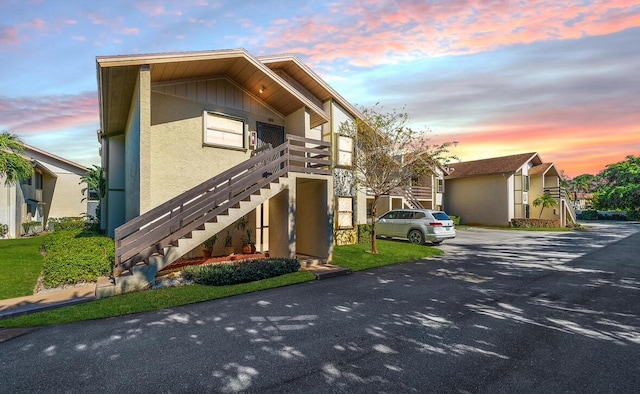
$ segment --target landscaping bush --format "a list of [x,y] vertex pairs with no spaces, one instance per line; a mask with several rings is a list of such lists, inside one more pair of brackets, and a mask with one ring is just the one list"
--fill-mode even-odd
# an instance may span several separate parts
[[52,231],[57,231],[82,230],[86,229],[87,223],[83,218],[79,217],[63,217],[61,218],[53,218],[49,219],[49,225]]
[[511,219],[511,226],[515,228],[560,228],[560,220],[534,219]]
[[595,210],[583,210],[581,213],[581,219],[584,220],[597,220],[598,218],[598,212]]
[[221,263],[203,266],[187,266],[184,271],[184,277],[200,284],[220,286],[256,281],[295,272],[300,268],[300,262],[296,259],[274,258],[265,258],[267,259],[244,260],[228,263]]
[[108,275],[112,272],[115,253],[113,240],[96,233],[76,230],[74,231],[56,231],[46,236],[43,243],[46,254],[43,269],[43,282],[46,288],[62,286],[62,285],[96,281],[98,277]]
[[458,226],[460,223],[460,218],[459,216],[449,215],[448,215],[454,223],[455,226]]
[[357,226],[358,236],[358,243],[362,244],[365,243],[370,243],[371,241],[372,229],[370,224],[360,224]]
[[4,224],[0,223],[0,238],[4,237],[8,232],[9,228],[7,224]]
[[37,221],[31,221],[23,223],[22,224],[23,229],[25,235],[33,235],[42,230],[40,227],[41,227],[41,222]]

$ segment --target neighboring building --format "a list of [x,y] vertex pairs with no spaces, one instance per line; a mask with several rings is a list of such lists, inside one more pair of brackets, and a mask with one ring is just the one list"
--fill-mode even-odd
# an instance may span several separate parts
[[[330,261],[336,238],[354,240],[357,223],[366,223],[366,195],[357,191],[350,169],[354,153],[354,140],[337,134],[341,123],[362,116],[357,110],[293,55],[255,57],[242,49],[199,52],[100,57],[96,58],[100,101],[102,166],[107,184],[106,196],[101,205],[102,226],[116,241],[116,276],[128,270],[133,278],[118,277],[114,293],[147,286],[157,271],[179,258],[199,252],[203,241],[218,233],[217,247],[221,252],[227,230],[231,233],[238,218],[246,216],[258,250],[279,257],[308,256]],[[241,241],[236,234],[233,243],[237,248]]]
[[[388,195],[380,197],[377,203],[377,215],[378,217],[390,210],[395,209],[407,208],[443,210],[443,198],[445,191],[445,177],[447,173],[447,169],[442,166],[438,166],[422,176],[418,179],[413,180],[411,186],[402,188],[396,188]],[[367,215],[370,215],[374,197],[368,194],[367,199]]]
[[[24,154],[33,162],[34,172],[31,178],[16,184],[6,185],[0,178],[0,223],[8,225],[9,229],[7,236],[11,238],[16,238],[28,232],[41,231],[47,228],[49,219],[67,217],[81,217],[87,213],[87,204],[83,190],[87,187],[86,183],[82,183],[80,178],[86,173],[87,169],[83,166],[31,146],[25,145]],[[34,224],[27,229],[23,225],[28,223]]]
[[[560,173],[552,163],[544,163],[537,153],[526,153],[509,156],[449,164],[449,174],[445,177],[447,189],[444,200],[447,213],[461,217],[461,223],[505,227],[510,225],[511,218],[538,218],[542,209],[542,219],[558,220],[561,226],[576,220],[574,211],[565,190],[560,187]],[[544,193],[549,193],[557,199],[559,205],[555,208],[533,207],[533,201]]]
[[580,211],[592,209],[593,203],[594,193],[576,192],[572,192],[571,195],[573,201],[573,205],[576,211]]

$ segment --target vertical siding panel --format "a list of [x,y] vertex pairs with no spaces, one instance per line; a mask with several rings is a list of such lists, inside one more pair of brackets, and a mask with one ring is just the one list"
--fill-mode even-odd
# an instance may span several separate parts
[[235,108],[241,110],[243,109],[243,100],[244,92],[234,86],[235,96]]
[[243,103],[242,107],[243,111],[250,112],[251,112],[251,106],[253,98],[248,94],[244,92],[242,92]]
[[186,89],[185,84],[177,84],[179,85],[175,85],[175,90],[174,94],[178,96],[185,97],[186,97]]
[[197,83],[195,82],[190,82],[186,84],[186,90],[187,98],[193,100],[197,100]]
[[216,94],[216,81],[214,81],[210,80],[206,82],[207,91],[206,94],[207,95],[206,100],[207,103],[215,103],[217,97]]
[[225,85],[223,80],[216,80],[217,97],[216,100],[217,104],[220,105],[224,106],[226,105],[225,98]]
[[196,92],[197,96],[197,100],[200,102],[206,102],[207,100],[207,81],[201,81],[197,83],[197,90]]

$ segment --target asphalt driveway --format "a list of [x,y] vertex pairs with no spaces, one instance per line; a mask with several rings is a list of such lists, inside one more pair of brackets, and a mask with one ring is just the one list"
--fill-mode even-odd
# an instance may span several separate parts
[[442,245],[445,256],[356,273],[347,276],[150,313],[44,328],[0,344],[0,392],[33,392],[317,392],[463,392],[636,392],[640,384],[640,224],[599,225],[587,231],[567,233],[542,233],[472,229],[460,231],[457,239]]

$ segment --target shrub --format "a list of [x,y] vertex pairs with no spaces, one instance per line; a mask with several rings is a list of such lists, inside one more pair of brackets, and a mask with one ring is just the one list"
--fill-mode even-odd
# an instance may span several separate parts
[[560,227],[560,220],[534,219],[525,219],[511,219],[511,226],[515,228],[556,228]]
[[371,242],[372,229],[370,224],[360,224],[357,226],[358,238],[358,243],[362,244]]
[[49,219],[49,224],[54,232],[55,231],[83,230],[87,227],[87,222],[83,218],[79,217],[64,217],[62,218],[53,218]]
[[7,224],[4,224],[0,223],[0,237],[4,237],[8,232],[9,228]]
[[459,216],[449,215],[448,215],[454,223],[455,227],[456,226],[460,225],[460,220],[461,220]]
[[598,218],[598,212],[595,210],[583,210],[581,213],[581,219],[584,220],[597,220]]
[[228,263],[221,263],[203,266],[189,266],[185,268],[184,273],[185,278],[192,280],[196,283],[201,284],[220,286],[249,282],[278,276],[290,273],[295,272],[300,268],[300,262],[296,259],[274,258],[265,258],[267,259],[244,260]]
[[43,242],[43,246],[46,252],[43,269],[43,280],[45,287],[57,287],[62,285],[96,281],[101,276],[109,275],[112,271],[115,254],[113,239],[91,232],[74,230],[76,231],[56,231],[46,236]]
[[31,235],[36,233],[41,225],[41,222],[37,221],[29,221],[31,222],[22,223],[23,230],[26,235]]

